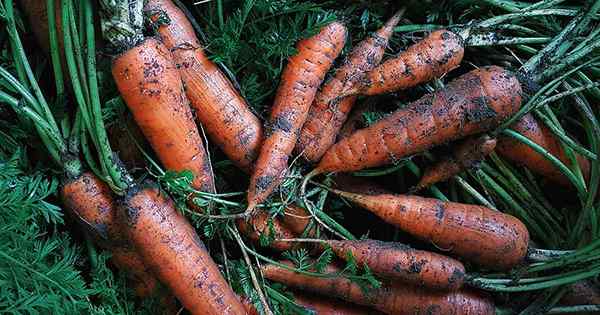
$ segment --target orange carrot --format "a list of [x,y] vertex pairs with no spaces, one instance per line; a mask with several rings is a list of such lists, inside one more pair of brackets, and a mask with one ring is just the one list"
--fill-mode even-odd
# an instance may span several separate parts
[[454,149],[451,155],[443,158],[438,162],[426,169],[423,175],[414,190],[419,190],[423,188],[428,187],[438,182],[445,181],[464,170],[477,167],[487,155],[494,151],[497,141],[484,134],[483,136],[469,138],[457,144]]
[[356,45],[341,67],[336,70],[335,76],[328,80],[317,94],[298,138],[295,149],[297,154],[301,154],[307,161],[317,162],[328,148],[334,143],[336,137],[356,99],[356,95],[343,98],[338,97],[345,87],[357,84],[361,76],[377,66],[383,57],[389,39],[393,33],[393,29],[400,19],[402,12],[398,12],[380,29],[372,35]]
[[385,61],[366,75],[361,81],[362,84],[354,86],[346,95],[353,94],[373,95],[387,93],[415,86],[421,83],[427,82],[448,72],[459,66],[462,60],[464,53],[464,44],[461,36],[451,31],[442,29],[433,32],[428,36],[401,53],[396,57]]
[[193,314],[245,314],[243,306],[225,280],[194,229],[182,214],[176,211],[173,201],[167,196],[155,188],[148,187],[129,191],[123,202],[122,213],[126,215],[126,221],[128,225],[128,234],[138,253],[154,273],[173,293],[178,298],[185,308]]
[[[238,227],[242,233],[255,242],[259,241],[261,234],[269,236],[273,233],[276,239],[288,239],[300,237],[308,226],[310,222],[310,214],[303,208],[293,205],[289,205],[286,209],[283,216],[272,217],[267,212],[262,210],[258,212],[248,220],[242,219],[237,220]],[[271,248],[280,251],[286,251],[297,247],[295,243],[275,240],[270,245]],[[269,218],[271,220],[272,232],[269,226]]]
[[[39,46],[47,53],[50,51],[49,35],[48,14],[45,0],[18,0],[19,4],[28,19],[31,30]],[[60,52],[63,56],[63,63],[64,61],[64,50],[61,19],[61,8],[60,1],[54,1],[55,13],[58,44],[60,48]]]
[[390,192],[378,183],[363,178],[357,177],[344,173],[339,173],[334,175],[334,183],[336,188],[343,191],[359,193],[368,194],[386,194]]
[[331,299],[306,293],[302,293],[295,291],[293,292],[295,303],[313,312],[318,315],[380,315],[380,312],[357,305],[351,305],[338,299]]
[[130,245],[121,225],[116,217],[116,206],[110,188],[92,173],[86,172],[75,178],[68,179],[61,188],[61,197],[66,208],[79,222],[91,236],[93,240],[105,249],[111,252],[111,262],[120,270],[124,271],[134,282],[138,296],[143,297],[148,296],[155,292],[158,284],[155,278],[144,264],[139,256]]
[[155,39],[146,39],[138,45],[130,49],[114,59],[112,66],[112,73],[119,91],[145,136],[164,165],[168,169],[177,171],[190,170],[194,176],[193,187],[205,191],[214,192],[214,183],[212,170],[198,130],[193,120],[188,100],[185,95],[181,78],[170,53],[164,45]]
[[[535,151],[527,145],[513,138],[506,136],[499,137],[497,151],[500,155],[509,160],[524,165],[532,171],[545,177],[560,185],[567,186],[571,185],[569,180],[548,160],[542,155]],[[542,147],[557,158],[566,165],[572,165],[561,145],[558,139],[544,124],[539,122],[530,114],[527,114],[509,128],[521,134]],[[588,180],[590,175],[590,165],[588,160],[577,154],[578,161],[585,179]]]
[[345,122],[342,126],[336,138],[338,141],[349,136],[357,130],[367,127],[366,120],[365,122],[364,115],[365,113],[372,112],[376,110],[376,104],[373,100],[375,98],[367,98],[366,101],[353,107],[353,108]]
[[204,54],[203,48],[195,34],[191,24],[181,10],[174,5],[170,0],[149,0],[145,7],[145,11],[151,13],[151,21],[167,18],[169,22],[160,25],[157,30],[163,42],[172,53],[175,62],[185,85],[186,93],[196,114],[198,119],[211,140],[215,142],[234,163],[245,171],[249,172],[256,157],[262,140],[262,125],[258,118],[251,112],[246,102],[216,65]]
[[491,269],[509,269],[522,262],[527,253],[529,238],[528,230],[521,221],[509,215],[480,206],[441,201],[436,199],[414,196],[385,194],[379,195],[370,195],[351,193],[335,190],[334,192],[370,211],[387,222],[394,225],[418,238],[429,241],[442,250],[458,255],[464,259]]
[[325,154],[311,175],[328,172],[345,171],[353,171],[386,164],[409,155],[421,152],[433,146],[491,129],[516,112],[521,104],[521,89],[517,78],[511,73],[499,67],[493,66],[471,71],[448,84],[445,88],[428,95],[395,112],[369,127],[358,131],[332,146]]
[[[317,277],[300,274],[272,264],[262,266],[262,271],[265,278],[294,288],[328,296],[339,298],[354,303],[371,307],[388,314],[400,315],[429,314],[477,314],[482,315],[495,314],[495,309],[492,301],[487,297],[473,291],[458,291],[444,292],[430,291],[397,283],[384,284],[381,288],[373,288],[363,291],[359,285],[343,277]],[[339,272],[338,268],[331,266],[325,269],[327,273]],[[294,266],[289,262],[283,262],[290,267]]]
[[287,65],[282,74],[280,83],[271,112],[269,132],[261,148],[251,179],[248,195],[248,210],[252,210],[269,196],[283,180],[288,164],[288,159],[294,147],[301,128],[305,121],[311,104],[318,88],[335,59],[341,51],[346,37],[346,28],[338,22],[333,22],[322,28],[317,35],[301,41],[296,45],[298,53],[290,58]]
[[367,265],[375,274],[379,274],[386,279],[420,287],[444,290],[456,290],[461,288],[464,282],[465,268],[459,261],[439,254],[414,249],[401,243],[385,242],[374,240],[367,240],[343,241],[329,240],[324,242],[330,246],[336,255],[346,260],[348,252],[352,254],[358,264]]
[[259,315],[259,313],[255,306],[252,303],[248,297],[244,296],[238,295],[238,298],[241,302],[246,312],[245,314],[248,315]]

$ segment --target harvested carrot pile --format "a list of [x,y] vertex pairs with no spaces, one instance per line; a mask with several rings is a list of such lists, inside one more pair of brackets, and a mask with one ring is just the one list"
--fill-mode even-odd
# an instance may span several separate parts
[[452,314],[600,314],[600,0],[510,0],[376,1],[220,0],[198,1],[162,0],[0,0],[0,314],[407,314],[437,315]]

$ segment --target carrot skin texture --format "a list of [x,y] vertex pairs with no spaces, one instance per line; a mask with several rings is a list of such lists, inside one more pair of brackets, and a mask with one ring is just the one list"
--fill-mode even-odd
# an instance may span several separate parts
[[393,28],[399,22],[401,15],[400,11],[389,19],[383,27],[356,45],[341,67],[337,69],[335,75],[325,83],[320,91],[316,95],[295,147],[295,153],[303,155],[303,158],[310,162],[317,162],[329,147],[335,142],[336,136],[340,130],[356,100],[357,96],[338,97],[346,87],[357,84],[358,79],[378,65],[383,56],[389,40],[393,33]]
[[489,154],[494,151],[497,143],[497,139],[493,139],[486,135],[470,138],[456,145],[451,155],[444,158],[430,167],[426,169],[415,189],[418,190],[449,179],[453,176],[458,174],[463,170],[477,167],[485,158]]
[[561,299],[559,304],[566,305],[593,305],[597,304],[600,305],[600,288],[597,283],[589,280],[583,280],[574,283],[568,286],[568,290],[565,294]]
[[167,15],[170,20],[170,24],[163,24],[158,27],[158,32],[163,42],[171,52],[185,86],[186,93],[198,119],[211,140],[215,142],[236,165],[246,172],[250,172],[257,155],[263,137],[262,124],[249,108],[248,104],[218,67],[205,55],[201,44],[196,36],[190,23],[182,11],[169,0],[150,0],[145,7],[146,12],[161,12],[150,19],[155,20],[160,15]]
[[358,194],[335,191],[339,195],[370,211],[387,222],[418,238],[431,242],[440,249],[459,256],[464,259],[485,267],[496,270],[510,269],[523,261],[527,253],[529,238],[528,230],[522,222],[514,217],[482,206],[440,201],[436,199],[405,195],[370,195]]
[[173,201],[157,189],[151,187],[130,191],[124,199],[121,211],[125,214],[130,239],[143,260],[157,276],[192,314],[245,314],[243,306],[222,275],[202,242],[191,225],[175,208]]
[[347,253],[351,253],[360,265],[366,264],[375,274],[379,274],[386,279],[428,289],[449,290],[456,290],[461,288],[464,282],[465,270],[463,264],[456,260],[439,254],[415,249],[403,244],[373,240],[341,241],[330,240],[326,242],[337,256],[343,259],[347,257]]
[[[548,160],[525,144],[511,137],[505,136],[501,136],[498,143],[497,152],[503,157],[516,163],[524,165],[532,171],[549,179],[554,182],[563,186],[571,186],[570,181]],[[542,122],[538,122],[532,114],[527,114],[514,124],[510,128],[526,137],[542,147],[557,158],[567,166],[571,165],[570,161],[562,147],[559,139]],[[590,171],[590,164],[587,159],[575,153],[585,179],[589,181]]]
[[357,305],[351,305],[338,299],[331,299],[306,293],[300,293],[295,291],[293,292],[295,303],[319,315],[367,315],[365,314],[374,315],[380,315],[383,313]]
[[358,90],[358,94],[369,95],[374,95],[386,93],[408,88],[429,81],[446,73],[459,66],[464,56],[464,43],[460,35],[448,30],[442,29],[433,32],[428,36],[401,53],[396,57],[385,61],[368,73],[366,77],[362,80],[362,85]]
[[111,190],[108,186],[92,173],[86,172],[76,178],[67,180],[61,188],[61,198],[66,208],[79,222],[97,244],[111,252],[111,262],[120,270],[125,271],[135,284],[137,296],[144,297],[153,294],[158,285],[157,280],[143,262],[140,257],[131,246],[116,214],[116,207]]
[[433,146],[492,129],[517,111],[521,104],[521,89],[517,78],[511,73],[499,67],[492,66],[474,70],[457,78],[444,88],[426,96],[393,113],[367,128],[359,130],[335,144],[327,151],[315,169],[315,173],[354,171],[387,164],[409,155],[421,152]]
[[[262,271],[265,278],[294,288],[341,299],[361,305],[372,307],[384,313],[397,315],[434,314],[476,314],[480,315],[495,314],[493,302],[488,298],[473,291],[462,291],[440,292],[425,290],[401,284],[385,284],[380,288],[370,288],[366,294],[356,283],[343,277],[332,278],[314,277],[296,273],[274,265],[263,265]],[[325,273],[339,272],[338,268],[328,266]],[[290,262],[283,262],[288,266],[293,267]]]
[[167,169],[177,171],[190,170],[194,176],[193,187],[203,191],[214,192],[215,188],[212,170],[199,133],[194,121],[178,70],[172,60],[171,54],[165,46],[154,38],[148,38],[138,45],[132,48],[114,59],[112,65],[112,73],[119,91],[137,123],[159,158]]
[[307,117],[309,108],[312,103],[318,88],[322,82],[327,72],[343,47],[346,37],[346,27],[337,22],[333,22],[322,28],[317,35],[300,41],[296,46],[298,53],[290,58],[282,74],[281,79],[270,114],[269,131],[262,145],[251,179],[248,194],[248,209],[254,209],[255,206],[263,201],[276,189],[283,179],[288,165],[288,159],[294,148],[300,131]]

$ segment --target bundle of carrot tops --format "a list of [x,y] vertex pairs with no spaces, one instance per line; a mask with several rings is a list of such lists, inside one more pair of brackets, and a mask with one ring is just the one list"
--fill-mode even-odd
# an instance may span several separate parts
[[176,0],[0,0],[0,313],[15,314],[592,314],[600,310],[600,0],[527,0],[364,1],[234,0],[184,1]]

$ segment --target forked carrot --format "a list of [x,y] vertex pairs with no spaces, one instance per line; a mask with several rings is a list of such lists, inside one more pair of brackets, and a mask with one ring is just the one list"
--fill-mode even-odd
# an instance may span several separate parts
[[248,212],[252,211],[257,205],[265,200],[278,186],[283,180],[288,164],[288,159],[294,148],[299,133],[306,119],[309,108],[312,103],[318,88],[332,64],[341,51],[346,38],[346,29],[341,23],[333,22],[323,27],[319,33],[309,38],[300,41],[296,46],[298,53],[288,59],[288,63],[281,76],[281,80],[271,112],[268,134],[262,145],[251,179],[248,194]]
[[409,285],[426,288],[444,290],[456,290],[461,288],[464,282],[465,270],[463,264],[456,260],[439,254],[415,249],[400,243],[371,240],[328,240],[324,243],[329,245],[335,254],[342,259],[347,259],[349,252],[359,265],[367,265],[375,273],[390,281],[395,281]]
[[[513,138],[506,136],[501,136],[498,141],[497,152],[503,157],[514,162],[525,166],[534,172],[543,176],[563,186],[570,186],[570,181],[550,161],[527,145]],[[558,138],[542,123],[537,121],[531,114],[527,114],[509,128],[512,129],[539,145],[566,165],[570,165],[571,163],[562,147]],[[590,164],[588,160],[577,154],[577,159],[585,179],[588,180],[590,175]]]
[[343,172],[359,170],[370,167],[380,166],[423,151],[433,146],[492,129],[517,111],[521,104],[521,90],[519,82],[514,74],[499,67],[493,66],[474,70],[457,78],[444,88],[426,96],[393,113],[367,128],[359,130],[329,148],[315,169],[307,178],[324,172]]
[[244,308],[231,288],[221,274],[218,267],[211,258],[206,248],[192,226],[175,208],[173,201],[162,192],[151,186],[130,190],[124,199],[121,210],[128,225],[128,234],[138,253],[162,283],[166,285],[180,301],[187,310],[194,314],[245,314]]
[[442,157],[441,160],[425,170],[423,175],[414,190],[419,190],[430,186],[438,182],[445,181],[464,170],[477,167],[487,155],[494,151],[497,141],[484,134],[484,136],[472,137],[458,143],[450,156]]
[[333,190],[333,192],[351,201],[375,214],[387,222],[418,238],[428,241],[440,249],[459,256],[463,259],[487,268],[498,270],[510,269],[523,261],[527,253],[529,240],[529,232],[523,223],[515,217],[481,206],[441,201],[436,199],[405,195],[367,195]]
[[338,97],[346,87],[356,84],[364,74],[377,66],[381,60],[395,26],[399,21],[403,11],[392,16],[382,28],[356,45],[341,67],[336,70],[335,76],[328,80],[317,94],[296,143],[295,152],[302,155],[308,162],[317,162],[324,153],[335,141],[336,136],[343,124],[357,97],[351,96],[343,98]]
[[172,59],[171,54],[165,46],[155,39],[150,38],[143,41],[115,58],[112,64],[112,73],[119,91],[145,136],[148,140],[161,161],[167,169],[178,171],[189,170],[194,174],[193,188],[214,193],[214,182],[212,170],[198,130],[194,122],[188,100],[185,94],[180,75]]
[[[371,307],[388,314],[398,315],[431,314],[467,314],[490,315],[495,314],[494,304],[488,297],[473,291],[459,291],[441,292],[426,290],[398,283],[386,283],[380,288],[371,288],[364,290],[357,284],[348,279],[341,277],[316,277],[297,273],[276,265],[271,264],[262,266],[262,271],[265,278],[294,288],[341,299],[354,303]],[[329,265],[324,272],[329,273],[337,273],[339,269]],[[290,262],[282,262],[290,267],[294,267]]]
[[162,41],[172,53],[176,64],[185,86],[185,90],[197,117],[211,140],[215,142],[232,161],[243,170],[250,172],[257,155],[262,139],[262,125],[258,118],[251,112],[247,103],[217,66],[206,55],[190,23],[182,11],[169,0],[151,0],[146,3],[144,10],[151,15],[150,19],[158,24],[157,31]]

